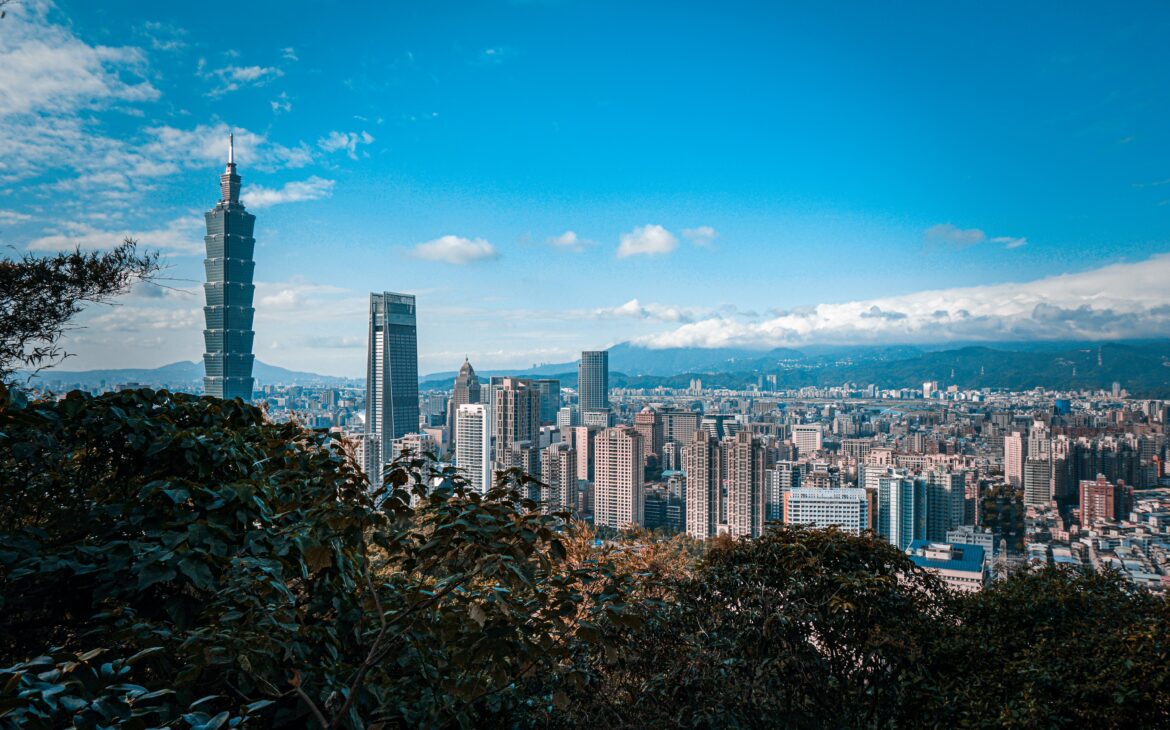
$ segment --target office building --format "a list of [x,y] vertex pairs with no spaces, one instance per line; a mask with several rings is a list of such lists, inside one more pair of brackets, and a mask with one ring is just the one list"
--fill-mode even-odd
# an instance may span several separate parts
[[1027,440],[1023,433],[1017,431],[1007,434],[1004,438],[1004,470],[1005,480],[1013,486],[1019,488],[1023,486],[1024,466],[1027,455]]
[[370,294],[369,342],[367,366],[367,429],[380,435],[382,457],[392,454],[392,441],[410,433],[418,432],[420,427],[417,361],[417,338],[415,296],[389,292]]
[[658,412],[649,407],[645,408],[634,416],[634,427],[642,436],[647,458],[653,457],[657,460],[661,460],[664,437],[663,421]]
[[823,446],[823,426],[819,424],[797,424],[792,427],[792,440],[797,449],[800,456],[804,456],[815,453],[821,450]]
[[540,425],[551,425],[557,423],[557,414],[560,407],[560,381],[556,379],[540,378],[530,379],[531,385],[540,395]]
[[841,488],[827,489],[807,487],[800,487],[784,492],[784,523],[809,525],[820,528],[835,526],[844,531],[856,535],[867,529],[869,524],[868,503],[865,490],[858,488]]
[[584,414],[589,412],[606,411],[610,410],[608,375],[608,351],[583,351],[581,355],[578,372],[578,401],[583,423],[588,423]]
[[926,480],[893,474],[878,477],[878,534],[893,545],[905,551],[914,539],[924,539],[926,530],[926,518],[927,484]]
[[247,212],[239,199],[241,183],[234,161],[234,139],[230,136],[227,166],[220,179],[221,199],[212,210],[205,213],[206,235],[204,331],[204,392],[208,395],[225,399],[240,398],[246,402],[251,400],[254,387],[253,371],[254,265],[253,257],[255,245],[254,232],[255,216]]

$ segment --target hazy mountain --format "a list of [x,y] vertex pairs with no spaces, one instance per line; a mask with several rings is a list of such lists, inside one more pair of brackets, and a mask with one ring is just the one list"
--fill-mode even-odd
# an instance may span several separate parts
[[[155,368],[135,368],[76,371],[53,369],[43,371],[32,379],[33,383],[59,383],[66,387],[98,388],[133,382],[155,387],[201,391],[204,368],[202,361],[179,361]],[[338,387],[360,384],[362,380],[291,370],[257,361],[254,365],[253,373],[258,385],[278,385],[327,386]]]

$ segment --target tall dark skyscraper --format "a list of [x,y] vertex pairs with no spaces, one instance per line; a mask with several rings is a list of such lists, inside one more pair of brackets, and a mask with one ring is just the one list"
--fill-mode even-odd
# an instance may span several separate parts
[[387,461],[392,453],[391,441],[406,434],[419,432],[419,411],[416,313],[414,296],[389,292],[371,294],[367,380],[367,430],[380,435],[380,452]]
[[608,351],[583,351],[581,355],[579,366],[578,388],[579,396],[579,410],[583,414],[589,411],[604,411],[610,409],[610,404],[608,400]]
[[247,212],[239,200],[241,181],[234,162],[234,139],[230,139],[227,166],[221,177],[221,198],[214,208],[205,214],[207,233],[205,240],[207,255],[205,262],[206,275],[205,292],[205,393],[219,398],[251,400],[253,391],[253,372],[254,264],[253,257],[255,241],[253,234],[255,216]]

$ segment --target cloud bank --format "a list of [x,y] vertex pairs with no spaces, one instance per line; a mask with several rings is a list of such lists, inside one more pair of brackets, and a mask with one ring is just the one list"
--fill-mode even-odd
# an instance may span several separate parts
[[1141,262],[1116,264],[1084,272],[1047,277],[1027,282],[934,290],[875,299],[823,304],[779,313],[770,318],[754,322],[725,317],[711,317],[680,326],[670,331],[638,338],[637,343],[652,347],[776,347],[806,344],[863,344],[885,342],[1003,341],[1008,340],[1102,340],[1170,336],[1170,254],[1160,254]]

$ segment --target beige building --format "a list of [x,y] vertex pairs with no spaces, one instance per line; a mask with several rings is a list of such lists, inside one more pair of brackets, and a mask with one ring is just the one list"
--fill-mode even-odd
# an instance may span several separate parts
[[642,436],[629,426],[619,426],[601,431],[595,440],[594,525],[622,528],[643,524],[643,467],[644,457]]

